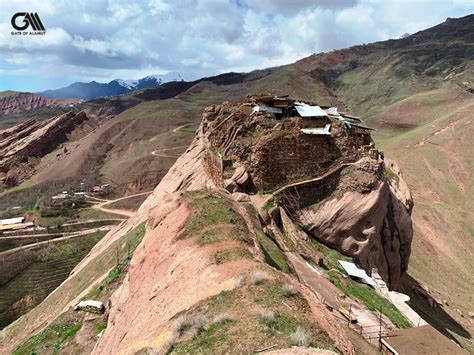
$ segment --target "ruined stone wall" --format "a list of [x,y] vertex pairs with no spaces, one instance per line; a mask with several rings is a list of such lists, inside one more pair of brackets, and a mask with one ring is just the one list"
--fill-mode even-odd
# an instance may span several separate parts
[[290,214],[294,211],[320,202],[331,195],[338,187],[341,177],[341,173],[346,165],[340,165],[326,175],[318,179],[293,185],[286,188],[277,194],[279,198],[279,204],[283,206]]
[[255,185],[259,190],[268,189],[273,189],[286,183],[300,179],[315,177],[325,171],[333,164],[335,160],[341,158],[341,153],[330,136],[316,135],[306,135],[297,131],[289,132],[282,131],[274,133],[272,138],[263,140],[259,147],[255,151],[252,158],[250,171]]

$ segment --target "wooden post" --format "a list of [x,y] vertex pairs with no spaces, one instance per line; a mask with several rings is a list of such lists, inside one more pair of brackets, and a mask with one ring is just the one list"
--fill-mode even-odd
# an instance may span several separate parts
[[379,349],[381,352],[382,348],[381,336],[382,334],[382,307],[380,308],[379,321]]

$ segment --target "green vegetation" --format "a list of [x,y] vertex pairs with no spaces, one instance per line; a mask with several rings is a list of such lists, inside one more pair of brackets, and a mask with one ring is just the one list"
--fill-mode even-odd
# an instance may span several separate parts
[[257,237],[257,239],[263,251],[267,263],[276,268],[286,273],[289,273],[289,268],[286,262],[286,258],[284,254],[280,249],[273,239],[264,233],[261,227],[261,225],[258,219],[258,214],[252,204],[248,203],[244,205],[252,222],[253,227]]
[[104,280],[97,286],[92,289],[83,299],[102,299],[107,292],[114,288],[119,281],[121,281],[125,274],[129,261],[132,257],[135,250],[138,246],[143,238],[146,228],[146,223],[144,221],[133,230],[126,234],[123,238],[127,238],[121,248],[122,252],[119,254],[117,249],[116,264],[112,269]]
[[338,270],[341,274],[346,274],[345,270],[339,265],[338,260],[351,261],[353,260],[334,249],[332,249],[310,238],[310,244],[313,248],[324,256],[324,260],[325,268],[330,271],[325,275],[333,284],[344,292],[348,296],[356,299],[362,302],[370,311],[380,311],[382,308],[382,313],[386,315],[393,323],[399,327],[404,328],[410,327],[411,325],[392,303],[385,298],[379,295],[374,289],[367,285],[356,282],[349,278],[345,279],[341,279],[340,274],[333,270]]
[[264,253],[266,260],[269,264],[286,273],[289,273],[289,268],[287,264],[285,255],[280,249],[276,243],[261,230],[256,230],[257,238],[262,249]]
[[189,124],[180,129],[180,131],[190,133],[194,133],[198,130],[199,126],[199,124]]
[[221,241],[236,240],[241,241],[245,243],[249,242],[246,232],[242,226],[234,225],[222,225],[218,226],[215,226],[205,230],[198,238],[198,243],[201,245],[206,245],[215,243]]
[[263,206],[263,210],[268,212],[269,211],[273,209],[275,207],[277,207],[280,201],[281,197],[279,196],[274,196]]
[[224,327],[228,321],[224,322],[220,322],[212,324],[206,329],[198,333],[198,335],[189,341],[177,344],[170,352],[173,354],[187,354],[202,353],[206,353],[212,350],[215,344],[219,342],[225,342],[229,337],[220,331],[218,335],[215,333],[220,330],[222,331]]
[[324,268],[328,270],[332,269],[336,269],[343,273],[345,272],[341,265],[338,262],[338,260],[348,261],[352,262],[352,258],[346,256],[342,254],[338,251],[334,249],[328,247],[323,244],[316,241],[310,238],[310,245],[319,253],[323,255],[324,263]]
[[391,180],[395,180],[397,183],[399,180],[399,176],[393,172],[393,170],[386,166],[384,170],[384,174],[387,179]]
[[374,289],[367,285],[356,282],[350,279],[350,278],[342,280],[339,275],[333,272],[329,272],[326,276],[333,284],[343,291],[345,295],[360,301],[370,310],[376,312],[380,311],[385,315],[396,325],[401,328],[408,328],[412,326],[408,321],[389,300],[379,295]]
[[[42,301],[67,278],[71,271],[84,257],[90,250],[102,237],[105,233],[98,233],[84,237],[74,238],[66,241],[54,242],[48,245],[44,245],[44,249],[35,255],[28,266],[12,280],[0,288],[0,314],[3,314],[0,320],[0,327],[5,326],[38,304]],[[12,307],[13,303],[18,306]]]
[[283,239],[287,247],[290,251],[296,251],[297,249],[297,243],[286,233],[282,233]]
[[[271,345],[275,345],[275,349],[283,349],[291,347],[290,338],[299,328],[307,329],[308,344],[309,346],[337,351],[333,343],[325,333],[321,331],[313,320],[310,308],[305,299],[297,293],[291,297],[285,296],[284,284],[277,280],[268,280],[257,285],[252,285],[223,292],[202,302],[192,313],[206,319],[218,319],[196,333],[193,328],[184,330],[176,343],[170,348],[169,353],[174,354],[207,353],[253,353]],[[279,277],[273,272],[274,277]],[[233,315],[222,317],[224,315]]]
[[46,348],[52,347],[52,354],[60,354],[63,347],[68,341],[74,337],[76,333],[80,330],[82,324],[76,323],[53,323],[36,335],[30,338],[15,349],[13,353],[15,355],[23,355],[25,354],[34,355],[43,353]]
[[191,204],[193,211],[193,213],[186,227],[188,233],[191,235],[197,234],[207,227],[220,224],[235,224],[240,232],[245,229],[243,220],[234,210],[231,204],[223,198],[211,195],[203,191],[189,192],[188,194],[191,198]]
[[239,260],[244,259],[250,259],[252,258],[252,254],[245,248],[240,248],[236,247],[238,248],[234,248],[217,251],[214,255],[214,259],[217,265],[218,264],[222,264],[231,261]]
[[96,329],[98,335],[100,333],[107,328],[107,321],[103,321],[99,323],[96,325]]

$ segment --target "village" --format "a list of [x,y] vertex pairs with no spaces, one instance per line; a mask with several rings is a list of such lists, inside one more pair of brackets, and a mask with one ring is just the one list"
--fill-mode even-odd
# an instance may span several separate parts
[[[52,196],[45,201],[42,206],[43,208],[41,212],[44,216],[48,216],[47,210],[57,210],[54,215],[60,215],[62,209],[73,208],[79,208],[87,205],[87,199],[98,197],[108,194],[112,191],[112,187],[110,184],[92,185],[88,188],[88,192],[85,192],[84,183],[81,183],[77,191],[62,191]],[[35,224],[35,219],[31,220],[30,216],[17,216],[0,219],[0,235],[10,235],[12,231],[33,232],[44,231],[48,228]],[[11,215],[23,210],[21,206],[15,206],[6,211],[0,211]]]

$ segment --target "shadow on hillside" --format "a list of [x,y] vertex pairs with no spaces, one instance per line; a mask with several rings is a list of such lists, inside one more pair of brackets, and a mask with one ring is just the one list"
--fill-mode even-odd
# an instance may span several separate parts
[[451,332],[455,333],[467,339],[471,339],[471,335],[465,328],[449,315],[439,303],[421,287],[418,281],[411,276],[407,274],[403,276],[402,281],[403,292],[409,296],[410,300],[408,303],[423,319],[440,332],[447,337],[457,342],[450,333]]

